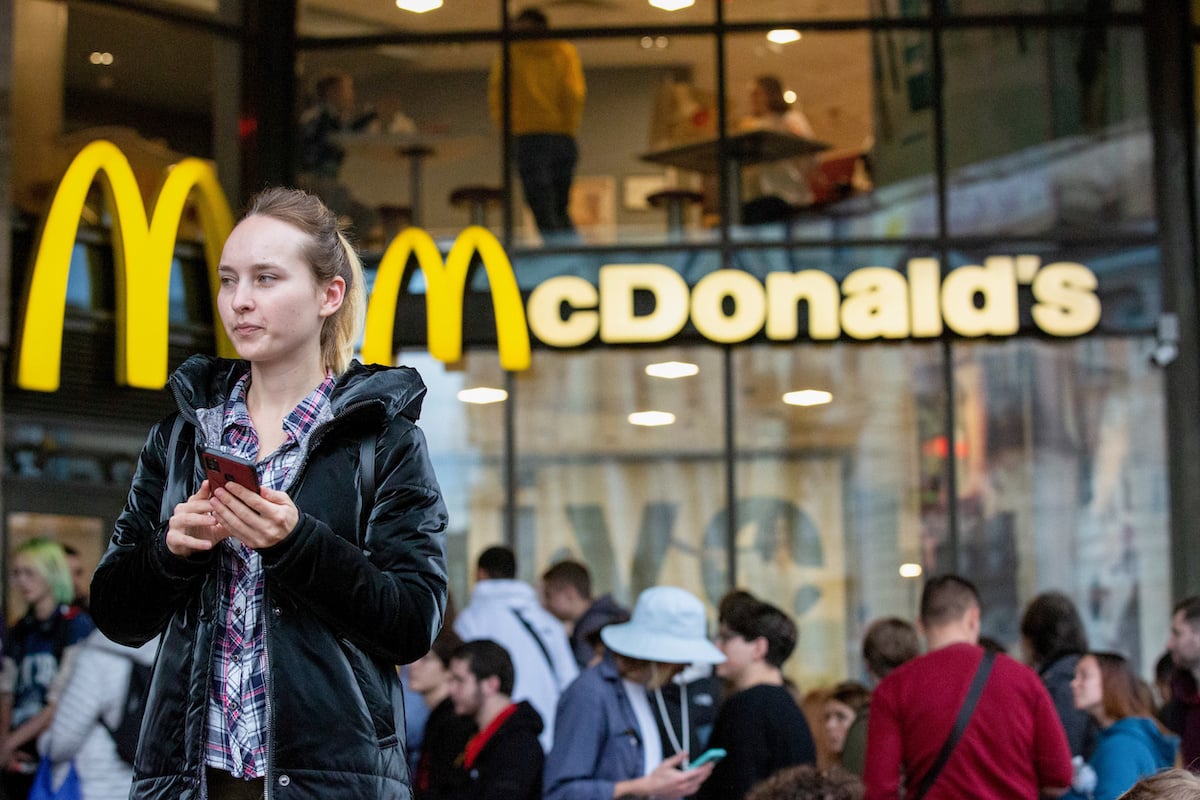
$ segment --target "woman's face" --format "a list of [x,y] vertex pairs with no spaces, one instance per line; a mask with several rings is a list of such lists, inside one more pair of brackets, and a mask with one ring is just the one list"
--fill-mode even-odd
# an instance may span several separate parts
[[1098,662],[1094,657],[1086,655],[1079,659],[1071,685],[1075,708],[1092,713],[1099,711],[1103,704],[1103,693],[1102,678]]
[[449,670],[437,655],[430,651],[420,659],[409,665],[409,685],[412,690],[423,694],[434,690],[441,686],[447,686],[449,678]]
[[836,753],[842,753],[848,731],[856,716],[856,712],[848,705],[836,700],[831,699],[826,701],[824,708],[824,725],[830,747]]
[[49,583],[34,567],[28,556],[24,554],[18,554],[14,560],[12,575],[13,582],[17,589],[28,604],[33,605],[43,600],[51,594],[51,588]]
[[259,215],[247,218],[237,225],[226,241],[219,268],[218,308],[224,327],[240,357],[257,364],[298,364],[315,356],[320,359],[320,334],[324,321],[340,307],[344,292],[345,282],[339,277],[322,287],[318,285],[304,253],[309,236],[296,227],[273,217]]
[[750,100],[751,112],[753,116],[763,116],[767,114],[769,110],[767,102],[767,94],[760,84],[756,81],[752,85],[750,92]]

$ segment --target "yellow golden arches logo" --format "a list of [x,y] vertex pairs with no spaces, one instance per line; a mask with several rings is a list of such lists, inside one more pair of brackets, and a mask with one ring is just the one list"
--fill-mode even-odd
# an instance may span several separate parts
[[[21,388],[49,392],[59,389],[62,341],[68,271],[86,196],[93,182],[99,177],[114,222],[113,239],[116,272],[117,326],[116,380],[120,384],[156,390],[166,384],[168,358],[170,269],[180,221],[188,198],[195,188],[211,285],[214,292],[221,250],[233,224],[230,208],[210,163],[190,157],[171,167],[153,203],[149,223],[144,202],[129,162],[114,144],[101,140],[86,145],[72,162],[58,186],[38,238],[35,258],[27,285],[23,317],[18,332],[16,382]],[[214,321],[221,354],[233,354],[219,320]]]
[[393,356],[392,345],[397,301],[409,256],[415,256],[426,282],[427,339],[430,355],[446,363],[458,362],[462,353],[464,295],[472,256],[477,252],[486,271],[495,313],[500,363],[506,370],[519,371],[529,368],[531,359],[529,333],[523,303],[510,261],[502,246],[491,232],[478,225],[462,230],[443,261],[435,241],[420,228],[406,228],[390,243],[380,263],[368,307],[362,352],[363,361],[390,364]]

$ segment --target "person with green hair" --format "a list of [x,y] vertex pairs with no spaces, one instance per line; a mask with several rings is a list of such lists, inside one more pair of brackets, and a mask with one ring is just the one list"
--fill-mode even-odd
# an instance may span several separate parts
[[11,578],[13,585],[28,605],[26,613],[7,633],[3,642],[3,670],[0,677],[0,762],[3,766],[3,786],[5,794],[11,800],[27,796],[38,761],[36,746],[38,736],[50,726],[55,713],[51,687],[73,647],[87,637],[94,628],[91,618],[71,603],[74,593],[73,583],[62,546],[50,539],[34,538],[17,545],[13,555]]

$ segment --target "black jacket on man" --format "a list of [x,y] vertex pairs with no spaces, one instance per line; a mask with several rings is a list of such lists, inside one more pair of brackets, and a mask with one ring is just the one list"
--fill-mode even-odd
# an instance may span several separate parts
[[542,796],[542,776],[544,765],[544,754],[538,737],[544,728],[541,717],[530,703],[521,700],[514,712],[486,742],[470,766],[465,766],[464,785],[450,796],[457,800],[539,800]]
[[[306,454],[288,491],[301,513],[295,529],[279,544],[259,550],[264,573],[264,617],[268,700],[266,783],[271,800],[351,800],[411,797],[405,753],[403,700],[395,666],[423,656],[441,625],[446,598],[444,542],[446,512],[421,432],[414,424],[426,389],[414,370],[354,364],[336,380],[329,408],[333,415],[313,429]],[[195,355],[171,377],[170,387],[185,423],[176,452],[166,453],[175,413],[154,427],[140,456],[127,502],[92,582],[92,612],[99,628],[114,641],[135,647],[162,633],[136,762],[132,799],[195,800],[202,797],[207,705],[210,690],[215,629],[225,619],[216,558],[210,552],[185,559],[174,556],[165,546],[166,519],[160,514],[169,459],[174,465],[167,508],[195,493],[202,477],[196,451],[221,435],[221,410],[235,381],[248,369],[245,363]],[[364,531],[358,531],[363,490],[359,483],[361,443],[366,432],[375,431],[374,462],[375,490]]]

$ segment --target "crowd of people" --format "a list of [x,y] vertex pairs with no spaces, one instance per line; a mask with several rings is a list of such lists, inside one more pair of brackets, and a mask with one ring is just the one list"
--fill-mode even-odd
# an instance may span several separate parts
[[[703,603],[684,589],[661,585],[641,592],[631,612],[606,594],[594,598],[586,565],[562,561],[544,571],[538,588],[516,579],[516,556],[506,547],[491,547],[478,558],[474,592],[460,614],[449,608],[445,625],[425,655],[404,668],[404,680],[426,713],[413,714],[421,729],[410,735],[411,786],[417,800],[671,798],[751,800],[1064,797],[1070,800],[1200,798],[1200,780],[1188,772],[1200,751],[1200,597],[1176,606],[1157,689],[1151,689],[1122,654],[1089,650],[1082,620],[1070,599],[1056,591],[1035,596],[1021,616],[1020,661],[981,643],[979,595],[967,579],[947,574],[927,581],[915,624],[895,616],[868,625],[861,648],[866,684],[851,680],[802,693],[782,669],[800,641],[796,623],[785,611],[743,590],[732,591],[719,603],[716,631],[711,637]],[[16,547],[12,574],[28,610],[5,635],[0,714],[3,723],[4,799],[38,796],[34,780],[57,786],[74,779],[84,800],[129,797],[133,771],[115,738],[132,670],[153,663],[157,638],[135,649],[114,643],[96,630],[89,615],[86,577],[73,576],[62,546],[34,538]]]
[[[966,578],[946,574],[926,582],[916,623],[896,617],[878,618],[867,627],[862,645],[864,683],[852,680],[803,692],[786,677],[783,667],[798,646],[799,630],[787,612],[743,590],[730,592],[719,605],[716,632],[710,638],[702,601],[682,589],[662,585],[641,592],[631,613],[605,594],[594,598],[588,569],[574,560],[555,563],[540,578],[540,600],[557,624],[546,624],[534,587],[517,580],[513,551],[497,546],[481,554],[471,601],[431,652],[443,690],[429,692],[425,658],[410,669],[410,684],[444,710],[448,691],[459,720],[475,721],[446,736],[447,722],[430,720],[417,761],[417,798],[541,798],[565,800],[623,797],[776,800],[807,798],[998,798],[1066,796],[1070,800],[1114,800],[1119,797],[1200,797],[1183,766],[1193,764],[1200,714],[1194,671],[1200,671],[1200,601],[1187,600],[1176,609],[1169,645],[1174,692],[1160,700],[1121,654],[1089,650],[1083,623],[1071,600],[1057,591],[1040,594],[1027,605],[1022,618],[1019,661],[982,637],[980,596]],[[522,757],[488,757],[489,751],[508,752],[521,739],[530,744]],[[519,689],[522,668],[539,675],[535,688]],[[471,656],[462,638],[487,649],[487,659]],[[531,741],[549,725],[554,733],[535,748]]]

